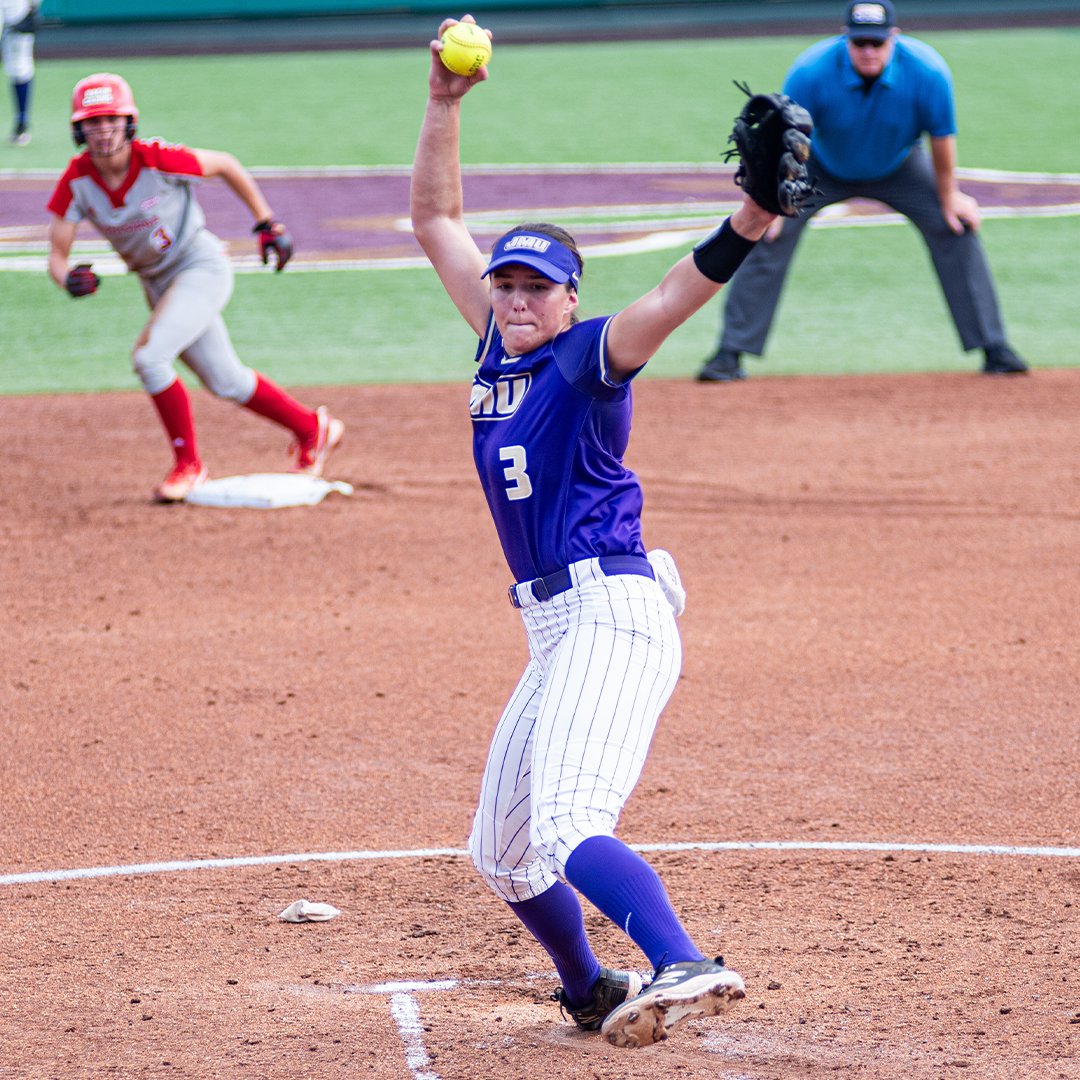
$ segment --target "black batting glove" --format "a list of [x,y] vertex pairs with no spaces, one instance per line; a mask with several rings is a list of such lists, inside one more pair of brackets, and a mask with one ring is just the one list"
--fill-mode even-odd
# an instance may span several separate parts
[[80,297],[95,293],[100,285],[101,278],[93,272],[91,264],[85,263],[77,265],[68,272],[65,281],[65,288],[72,297]]
[[261,257],[264,265],[268,264],[270,253],[274,253],[276,264],[276,271],[281,272],[293,253],[292,241],[285,226],[281,222],[269,218],[259,222],[254,226],[253,231],[258,237]]

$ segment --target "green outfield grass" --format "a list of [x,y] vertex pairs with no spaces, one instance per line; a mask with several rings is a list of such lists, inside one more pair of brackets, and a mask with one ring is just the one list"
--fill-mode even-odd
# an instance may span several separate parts
[[[39,63],[34,106],[34,144],[18,152],[3,149],[0,167],[61,168],[72,151],[67,125],[71,86],[83,75],[99,69],[119,70],[133,85],[142,115],[141,132],[195,145],[230,149],[250,165],[409,164],[426,95],[427,52],[419,42],[418,49],[179,58],[92,58]],[[793,57],[815,38],[771,37],[753,39],[496,47],[489,84],[470,96],[462,158],[468,162],[571,161],[711,161],[722,148],[741,99],[731,80],[748,80],[753,88],[778,87]],[[1080,142],[1064,137],[1072,126],[1071,93],[1080,64],[1080,29],[1028,29],[919,35],[944,54],[954,71],[961,129],[961,164],[1017,170],[1080,172]]]
[[[227,319],[240,356],[276,379],[295,386],[407,381],[443,381],[468,378],[475,341],[429,270],[239,276]],[[830,374],[977,369],[982,356],[962,353],[921,241],[910,225],[870,229],[814,230],[802,241],[764,361],[750,364],[749,374]],[[41,312],[44,322],[24,335],[18,321],[0,324],[3,393],[82,391],[139,388],[127,360],[135,331],[146,316],[142,294],[134,277],[107,278],[98,296],[72,301],[39,275],[2,274],[0,284],[16,310]],[[1080,236],[1080,218],[1061,221],[988,221],[983,230],[1012,337],[1034,366],[1077,366],[1075,290],[1058,282],[1061,267],[1075,268]],[[624,306],[667,269],[673,251],[598,260],[588,263],[582,289],[582,314],[603,314]],[[719,307],[711,304],[677,331],[646,369],[645,377],[687,376],[695,372],[715,343]]]
[[[92,70],[120,70],[133,84],[142,114],[141,132],[195,145],[230,149],[249,165],[407,164],[411,158],[426,93],[427,53],[420,42],[416,50],[232,57],[125,59],[107,57],[39,63],[31,147],[0,150],[0,168],[62,169],[72,151],[66,124],[70,87]],[[777,87],[794,55],[813,39],[774,37],[760,39],[496,48],[491,81],[468,99],[463,156],[467,163],[675,161],[716,161],[741,99],[730,80],[747,79],[754,88]],[[239,276],[227,319],[242,357],[291,385],[454,379],[469,371],[473,342],[429,271],[412,271]],[[979,359],[961,353],[923,247],[911,227],[816,230],[802,243],[764,364],[750,367],[751,375],[973,369]],[[957,77],[961,164],[974,167],[1080,173],[1080,141],[1062,137],[1076,126],[1070,85],[1080,65],[1080,34],[1073,29],[921,34],[944,53]],[[38,275],[0,271],[0,394],[137,388],[126,358],[145,311],[138,284],[130,278],[108,278],[99,296],[74,302]],[[984,235],[1013,340],[1036,366],[1080,365],[1074,340],[1080,221],[1067,219],[986,222]],[[594,315],[619,308],[657,280],[678,252],[593,260],[586,273],[582,308]],[[649,367],[651,376],[685,376],[695,370],[714,343],[719,309],[713,304],[681,329]]]

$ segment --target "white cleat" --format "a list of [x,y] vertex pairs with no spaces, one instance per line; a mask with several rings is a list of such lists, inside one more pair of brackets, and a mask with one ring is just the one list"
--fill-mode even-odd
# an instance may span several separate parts
[[605,1038],[615,1046],[633,1048],[649,1045],[666,1040],[673,1029],[685,1020],[720,1015],[745,996],[744,982],[737,973],[724,968],[722,957],[717,960],[667,964],[658,970],[655,978],[643,992],[614,1009],[605,1019],[601,1031]]

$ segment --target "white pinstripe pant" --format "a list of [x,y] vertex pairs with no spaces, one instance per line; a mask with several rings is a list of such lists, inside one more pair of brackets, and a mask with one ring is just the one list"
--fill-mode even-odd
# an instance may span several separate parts
[[528,637],[530,660],[498,723],[490,748],[469,847],[474,864],[496,894],[513,903],[537,896],[565,877],[565,863],[576,846],[591,835],[612,835],[620,813],[640,775],[658,719],[677,682],[683,652],[673,611],[656,581],[635,575],[604,576],[594,558],[569,567],[576,586],[544,602],[527,604],[521,610]]

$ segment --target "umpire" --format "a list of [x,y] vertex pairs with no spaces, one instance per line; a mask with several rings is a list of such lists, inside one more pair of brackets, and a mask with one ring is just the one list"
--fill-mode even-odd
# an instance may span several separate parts
[[[794,250],[809,219],[823,207],[858,196],[881,201],[914,222],[925,240],[964,350],[983,349],[986,374],[1020,374],[1029,368],[1008,344],[986,255],[977,234],[981,218],[976,200],[960,191],[955,180],[956,126],[951,74],[943,58],[927,44],[899,33],[890,1],[848,3],[844,34],[816,43],[796,58],[782,90],[810,111],[815,123],[809,170],[820,190],[797,218],[778,218],[765,240],[748,257],[728,288],[719,347],[696,377],[702,382],[725,382],[744,378],[741,353],[762,354]],[[929,134],[929,154],[922,145],[922,134]]]

